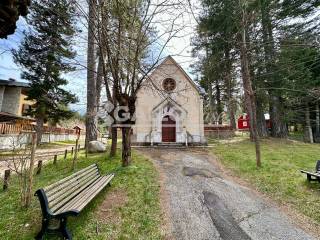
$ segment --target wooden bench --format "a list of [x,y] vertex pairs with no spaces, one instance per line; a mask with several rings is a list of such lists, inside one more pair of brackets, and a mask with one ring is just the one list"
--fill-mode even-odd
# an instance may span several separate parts
[[301,170],[301,173],[307,174],[307,178],[309,182],[314,181],[319,181],[320,183],[320,160],[318,160],[316,164],[316,170],[315,172],[311,172],[303,170]]
[[101,191],[108,185],[114,176],[114,174],[109,174],[105,176],[101,176],[97,165],[93,164],[63,179],[44,188],[38,189],[35,194],[38,198],[40,202],[42,213],[42,226],[41,230],[36,237],[36,239],[43,239],[46,232],[51,233],[55,233],[60,232],[65,239],[72,239],[70,232],[67,229],[67,216],[77,216],[86,205]]

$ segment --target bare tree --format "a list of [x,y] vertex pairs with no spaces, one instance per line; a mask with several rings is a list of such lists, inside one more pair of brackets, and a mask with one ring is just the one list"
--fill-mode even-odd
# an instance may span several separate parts
[[29,207],[31,202],[32,197],[33,181],[33,173],[36,148],[37,138],[36,132],[31,135],[32,139],[31,145],[27,145],[28,141],[29,134],[22,133],[17,136],[12,138],[10,147],[11,151],[10,156],[5,160],[8,168],[17,175],[19,186],[21,206],[24,207]]
[[[116,111],[114,115],[115,120],[112,133],[116,134],[116,126],[121,127],[122,131],[122,156],[123,166],[129,165],[131,156],[131,127],[134,123],[135,105],[138,91],[141,89],[145,80],[152,81],[148,77],[149,73],[153,70],[162,59],[164,48],[172,38],[177,37],[183,26],[178,25],[177,20],[183,15],[182,11],[181,2],[171,0],[153,1],[149,0],[141,1],[122,1],[118,0],[106,1],[101,0],[99,5],[100,11],[98,18],[98,28],[97,41],[100,51],[100,57],[105,64],[103,69],[104,73],[104,82],[106,86],[106,94],[108,98],[121,111]],[[155,25],[161,21],[163,28],[160,34],[156,32]],[[162,19],[164,13],[171,19]]]
[[248,53],[247,44],[247,37],[246,39],[248,26],[249,21],[247,9],[248,1],[246,0],[239,0],[239,4],[241,9],[242,18],[240,28],[241,26],[241,30],[239,33],[239,42],[241,65],[241,71],[244,90],[245,96],[246,107],[248,112],[251,124],[250,123],[251,131],[251,136],[255,142],[256,156],[256,161],[257,167],[261,167],[261,161],[260,142],[259,135],[257,129],[257,117],[256,104],[255,95],[252,86],[252,82],[249,67]]

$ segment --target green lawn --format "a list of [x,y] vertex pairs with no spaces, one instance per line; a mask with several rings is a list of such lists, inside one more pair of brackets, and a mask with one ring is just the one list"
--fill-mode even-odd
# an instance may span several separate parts
[[68,140],[64,141],[54,142],[46,143],[42,143],[37,147],[40,149],[47,149],[65,146],[66,145],[75,145],[75,141],[71,140]]
[[[68,225],[75,239],[162,239],[163,237],[160,229],[161,221],[161,215],[159,199],[159,190],[158,175],[151,162],[144,157],[133,152],[133,163],[130,167],[122,168],[119,155],[112,160],[104,154],[90,155],[86,160],[82,154],[78,162],[77,168],[81,169],[93,163],[98,163],[102,173],[115,172],[116,176],[112,181],[112,186],[101,192],[97,198],[92,201],[78,217],[69,219]],[[19,197],[16,178],[12,177],[9,191],[4,192],[0,189],[0,233],[1,239],[32,239],[39,230],[41,225],[40,207],[38,201],[35,197],[32,202],[32,206],[27,210],[23,209],[19,206]],[[59,158],[57,167],[50,163],[44,166],[42,174],[36,177],[34,190],[40,187],[45,186],[72,173],[70,169],[72,163],[71,159],[64,160]],[[104,199],[117,192],[121,192],[126,199],[123,204],[114,203],[116,207],[109,209],[100,209]],[[57,239],[59,238],[51,236],[46,239]],[[112,220],[104,217],[107,213]]]
[[212,151],[228,169],[232,170],[234,174],[244,179],[257,188],[257,190],[266,194],[282,204],[290,205],[301,213],[311,218],[320,224],[320,184],[316,182],[310,184],[306,180],[306,176],[300,173],[300,169],[305,169],[314,171],[316,160],[320,159],[320,145],[316,144],[308,144],[297,142],[282,140],[269,139],[262,141],[262,160],[263,168],[257,169],[255,163],[255,153],[253,143],[247,140],[231,143],[217,144]]

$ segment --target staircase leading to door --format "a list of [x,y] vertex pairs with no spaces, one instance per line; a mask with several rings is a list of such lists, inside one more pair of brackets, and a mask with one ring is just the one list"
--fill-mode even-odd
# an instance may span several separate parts
[[153,147],[164,148],[186,148],[185,144],[183,143],[160,143],[158,144],[153,146]]

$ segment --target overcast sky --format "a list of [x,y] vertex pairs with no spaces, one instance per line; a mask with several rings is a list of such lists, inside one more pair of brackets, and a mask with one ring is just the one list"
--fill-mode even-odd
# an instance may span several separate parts
[[[173,38],[166,47],[163,55],[172,55],[176,60],[190,74],[190,65],[194,60],[191,56],[191,38],[195,33],[196,21],[193,14],[187,13],[192,11],[186,10],[176,23],[180,26],[184,26],[183,29],[179,33],[177,38]],[[17,29],[14,34],[9,36],[8,39],[0,39],[0,78],[5,80],[11,78],[21,81],[21,68],[14,63],[11,54],[10,49],[14,48],[18,48],[20,42],[23,37],[23,31],[28,29],[28,25],[23,18],[20,18],[17,24]],[[83,113],[85,111],[86,97],[86,71],[84,67],[80,68],[76,71],[65,76],[69,82],[68,86],[66,88],[77,95],[80,101],[81,102],[71,107],[75,110]],[[77,60],[84,65],[86,64],[86,53],[85,55],[86,45],[85,38],[86,31],[84,30],[82,35],[79,35],[79,37],[75,38],[75,50],[77,50],[78,55]],[[192,0],[193,10],[194,15],[198,6],[198,0]],[[163,27],[160,22],[156,27],[160,34],[163,28]],[[161,18],[170,18],[171,16],[164,14]]]

